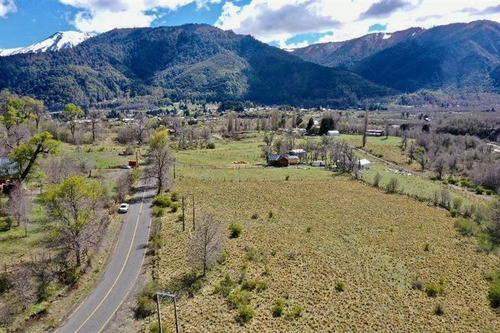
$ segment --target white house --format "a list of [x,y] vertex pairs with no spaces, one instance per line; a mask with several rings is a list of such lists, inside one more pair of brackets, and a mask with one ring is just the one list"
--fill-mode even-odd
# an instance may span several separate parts
[[299,157],[301,159],[305,157],[306,155],[306,151],[303,149],[294,149],[290,151],[290,155],[293,155]]
[[325,162],[323,161],[313,161],[311,164],[311,166],[316,167],[323,167],[325,166]]
[[339,131],[337,130],[330,130],[327,132],[327,136],[330,137],[336,137],[340,135]]
[[369,160],[365,159],[360,159],[358,162],[358,167],[359,165],[360,169],[365,170],[370,169],[371,165],[371,162]]

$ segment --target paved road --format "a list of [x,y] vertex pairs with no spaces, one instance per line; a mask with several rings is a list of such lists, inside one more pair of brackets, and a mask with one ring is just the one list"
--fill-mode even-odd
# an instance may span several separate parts
[[133,287],[141,270],[143,264],[149,232],[151,210],[150,206],[155,190],[140,183],[124,219],[121,234],[114,252],[107,265],[104,275],[93,291],[70,316],[66,322],[57,332],[62,333],[96,333],[105,331],[106,327],[125,300]]

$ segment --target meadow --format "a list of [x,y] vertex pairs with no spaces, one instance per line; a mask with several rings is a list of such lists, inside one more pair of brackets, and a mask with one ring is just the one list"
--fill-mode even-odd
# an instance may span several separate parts
[[[205,151],[193,150],[177,154],[178,161],[190,161],[197,165],[208,165],[204,168],[177,167],[175,190],[182,194],[194,194],[197,214],[210,213],[223,225],[225,244],[224,260],[201,279],[185,287],[191,272],[186,251],[191,234],[191,196],[188,196],[186,216],[188,230],[183,232],[178,217],[179,211],[163,217],[163,234],[166,245],[160,250],[158,269],[160,283],[165,290],[179,293],[178,307],[181,332],[255,331],[259,332],[396,331],[481,331],[492,332],[500,330],[500,318],[490,307],[487,298],[489,284],[485,275],[498,268],[498,255],[478,252],[476,239],[460,237],[447,211],[402,195],[390,194],[345,176],[337,176],[322,168],[303,167],[280,169],[267,168],[251,169],[212,169],[207,166],[229,164],[228,151],[238,151],[238,142],[226,145],[220,142],[210,154],[219,158],[208,161]],[[254,313],[254,317],[244,324],[234,304],[234,297],[244,298]],[[169,329],[174,330],[172,303],[165,302],[162,308],[163,319]],[[241,152],[234,155],[236,160],[258,152],[255,142],[241,144]],[[233,223],[240,225],[243,230],[239,238],[229,239],[229,226]],[[433,287],[440,289],[436,297],[429,297],[424,290]],[[281,317],[272,315],[277,302],[283,305]],[[143,322],[144,328],[156,321],[153,315]],[[444,311],[440,316],[435,313],[438,306]],[[220,292],[224,285],[229,296]],[[258,159],[250,155],[249,162]]]

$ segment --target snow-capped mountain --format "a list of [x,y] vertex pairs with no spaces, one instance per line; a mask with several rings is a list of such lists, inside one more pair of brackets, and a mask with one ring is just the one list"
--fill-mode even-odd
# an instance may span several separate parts
[[62,49],[71,48],[88,39],[95,36],[97,34],[79,32],[75,31],[65,31],[63,32],[58,32],[46,39],[38,43],[25,47],[14,48],[10,49],[6,49],[0,50],[0,56],[8,56],[18,54],[34,53],[38,53],[50,51],[57,51]]

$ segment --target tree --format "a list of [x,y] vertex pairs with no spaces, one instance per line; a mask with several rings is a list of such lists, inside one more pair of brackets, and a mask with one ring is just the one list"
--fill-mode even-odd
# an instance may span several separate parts
[[487,228],[487,230],[489,234],[492,239],[496,244],[500,244],[500,199],[498,200],[497,200],[491,204],[490,212],[491,212],[490,222]]
[[123,173],[118,177],[116,186],[117,198],[118,202],[122,202],[125,198],[127,194],[128,194],[133,183],[132,173],[127,171]]
[[366,144],[367,139],[368,121],[368,110],[365,110],[364,121],[363,129],[362,146],[364,148]]
[[221,257],[223,246],[223,240],[221,228],[219,223],[215,222],[213,216],[207,214],[202,216],[197,229],[189,245],[188,252],[188,258],[192,265],[197,268],[202,266],[203,270],[203,275],[205,275],[207,270]]
[[313,127],[314,125],[314,121],[312,117],[310,118],[309,119],[306,127],[306,131],[309,133]]
[[437,173],[437,177],[441,180],[445,171],[447,166],[447,162],[443,156],[438,156],[435,160],[432,165],[433,170]]
[[419,146],[416,150],[415,153],[415,158],[420,165],[422,170],[426,170],[425,169],[428,163],[428,159],[426,151],[424,147]]
[[35,135],[26,142],[22,143],[13,149],[9,156],[10,159],[18,164],[20,172],[19,180],[23,181],[27,177],[32,168],[35,164],[38,157],[42,154],[52,154],[56,152],[59,144],[59,142],[53,139],[51,134],[47,131]]
[[98,134],[99,128],[99,122],[102,118],[102,114],[100,111],[96,110],[91,110],[89,113],[89,117],[91,121],[91,127],[92,143],[95,143]]
[[20,184],[19,184],[10,191],[9,195],[9,199],[6,206],[7,213],[14,218],[17,223],[17,226],[24,225],[25,233],[25,238],[27,235],[27,225],[29,221],[32,206],[32,202],[29,198],[27,192],[23,190]]
[[72,103],[68,103],[65,107],[63,112],[64,118],[69,124],[70,131],[72,135],[72,136],[74,140],[75,135],[76,125],[76,120],[84,116],[85,113],[81,107]]
[[103,215],[101,215],[102,189],[99,183],[95,180],[89,181],[80,176],[72,175],[58,185],[51,185],[44,196],[44,203],[47,209],[48,215],[57,225],[55,231],[57,243],[65,254],[73,254],[75,262],[77,267],[81,265],[83,253],[85,253],[92,243],[92,239],[100,233],[100,228],[102,224]]
[[146,175],[148,179],[154,179],[156,182],[157,190],[157,194],[161,193],[165,187],[171,186],[170,168],[174,160],[171,151],[168,146],[169,140],[169,134],[166,128],[160,128],[149,138],[148,145],[149,145],[147,161]]
[[318,131],[318,135],[322,136],[327,134],[329,130],[334,130],[335,128],[335,124],[334,119],[330,116],[326,116],[321,119],[319,133]]

